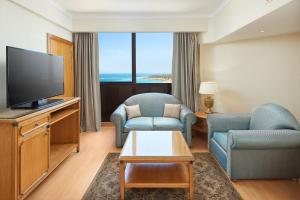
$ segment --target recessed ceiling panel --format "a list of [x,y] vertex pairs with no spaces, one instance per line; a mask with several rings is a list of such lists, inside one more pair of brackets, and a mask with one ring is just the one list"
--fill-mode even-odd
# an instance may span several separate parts
[[229,0],[51,0],[53,1],[66,10],[72,13],[82,14],[86,13],[89,14],[93,13],[94,14],[145,14],[183,14],[200,16],[204,16],[206,17],[210,15],[221,6]]

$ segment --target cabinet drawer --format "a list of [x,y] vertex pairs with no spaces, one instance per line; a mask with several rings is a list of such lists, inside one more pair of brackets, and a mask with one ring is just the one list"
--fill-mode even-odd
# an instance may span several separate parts
[[24,123],[25,124],[21,125],[20,130],[20,134],[23,136],[43,126],[46,126],[49,122],[49,118],[48,116],[44,116],[44,117],[32,120],[28,121],[30,122]]

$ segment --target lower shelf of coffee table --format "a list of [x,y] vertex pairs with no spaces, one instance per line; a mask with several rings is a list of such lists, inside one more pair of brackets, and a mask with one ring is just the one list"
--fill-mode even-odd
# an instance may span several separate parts
[[187,164],[175,163],[127,163],[125,170],[125,188],[189,188],[189,173]]

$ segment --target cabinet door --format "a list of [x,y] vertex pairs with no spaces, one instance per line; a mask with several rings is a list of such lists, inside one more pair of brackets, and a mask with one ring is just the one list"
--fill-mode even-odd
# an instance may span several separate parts
[[49,133],[47,128],[42,128],[35,131],[24,137],[20,145],[20,194],[25,194],[26,192],[34,183],[47,174],[48,169],[49,165]]

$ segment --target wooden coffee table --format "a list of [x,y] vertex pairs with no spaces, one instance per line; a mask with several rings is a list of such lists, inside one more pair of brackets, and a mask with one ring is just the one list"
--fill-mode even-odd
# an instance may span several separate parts
[[194,158],[181,132],[179,131],[131,131],[128,136],[125,143],[119,158],[120,164],[120,186],[121,200],[124,200],[125,196],[125,188],[189,188],[189,198],[193,199],[194,188],[193,171],[193,166]]

